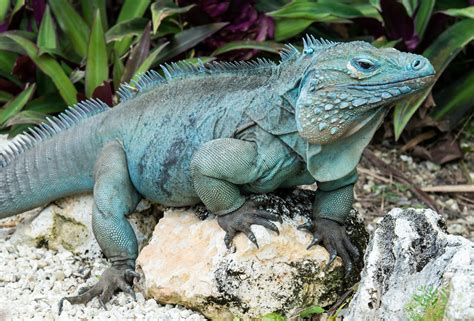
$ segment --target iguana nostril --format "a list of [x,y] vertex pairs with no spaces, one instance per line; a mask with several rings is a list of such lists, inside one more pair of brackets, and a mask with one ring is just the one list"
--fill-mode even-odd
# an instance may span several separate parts
[[418,70],[422,69],[424,65],[424,61],[420,58],[417,58],[412,61],[411,65],[413,69],[414,70]]

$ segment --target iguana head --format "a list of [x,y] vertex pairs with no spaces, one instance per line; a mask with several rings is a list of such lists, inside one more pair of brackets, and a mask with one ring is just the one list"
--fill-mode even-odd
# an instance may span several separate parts
[[296,119],[300,135],[311,143],[316,144],[327,144],[341,137],[347,137],[363,126],[381,109],[412,94],[420,91],[433,83],[434,69],[428,60],[422,56],[408,53],[404,53],[392,48],[378,49],[365,42],[356,42],[338,43],[320,42],[309,36],[305,41],[304,53],[299,58],[301,63],[307,65],[300,82],[296,102]]

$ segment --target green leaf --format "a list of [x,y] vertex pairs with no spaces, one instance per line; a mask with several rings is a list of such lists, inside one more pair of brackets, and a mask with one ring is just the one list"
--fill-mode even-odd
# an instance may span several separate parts
[[461,111],[472,108],[474,105],[474,97],[473,93],[474,89],[474,71],[471,70],[462,78],[439,93],[436,97],[436,101],[437,105],[433,111],[432,115],[434,119],[439,120],[445,117],[451,115],[458,114],[462,114]]
[[215,50],[212,54],[213,56],[228,52],[234,50],[251,49],[255,49],[264,51],[278,54],[283,47],[280,43],[269,41],[261,41],[246,40],[242,41],[235,41],[227,43]]
[[43,72],[51,78],[65,101],[68,105],[72,105],[77,102],[76,98],[77,92],[75,88],[57,61],[52,58],[48,55],[38,55],[38,49],[34,43],[29,40],[15,34],[9,32],[5,32],[0,35],[0,39],[4,37],[14,41],[16,45],[20,46],[23,50]]
[[262,315],[261,321],[286,321],[286,318],[280,314],[276,313],[270,313],[263,316]]
[[332,3],[324,3],[310,2],[306,0],[296,0],[277,10],[269,13],[270,16],[282,18],[305,19],[310,19],[314,21],[326,21],[332,16],[342,18],[353,18],[363,16],[362,12],[352,6],[341,3],[334,2]]
[[49,3],[58,23],[60,27],[70,40],[74,49],[81,57],[85,57],[87,54],[87,41],[90,31],[89,27],[81,17],[67,0],[50,0]]
[[57,113],[64,111],[67,107],[67,106],[62,99],[60,95],[56,94],[51,94],[49,95],[36,98],[28,102],[24,109],[26,110],[35,111],[35,112],[48,114]]
[[1,91],[0,89],[0,102],[4,103],[5,102],[6,102],[11,99],[12,99],[13,95],[12,94],[5,91]]
[[96,10],[96,13],[91,32],[88,47],[87,60],[85,78],[85,91],[87,97],[91,97],[96,87],[100,85],[108,79],[108,66],[107,51],[104,32],[102,26],[100,12]]
[[[436,71],[435,81],[439,78],[445,69],[455,57],[470,41],[474,40],[474,20],[470,19],[466,19],[458,22],[447,29],[426,49],[423,55],[430,60]],[[394,110],[394,128],[395,138],[398,139],[409,121],[418,108],[419,108],[431,91],[432,86],[420,94],[412,97],[407,100],[397,104]]]
[[226,23],[213,23],[211,24],[203,25],[191,28],[183,31],[175,35],[172,39],[169,45],[160,53],[156,59],[156,63],[160,63],[177,55],[193,47],[200,42],[216,32],[228,24]]
[[169,43],[170,42],[165,42],[155,49],[154,49],[137,69],[135,72],[135,76],[141,73],[143,73],[150,69],[155,62],[157,58],[160,53]]
[[12,71],[18,55],[14,53],[2,51],[0,51],[0,71],[1,71],[9,75]]
[[122,74],[123,76],[124,65],[121,60],[118,56],[114,54],[113,76],[113,81],[114,89],[118,89],[121,82]]
[[46,9],[42,19],[38,35],[37,44],[40,50],[40,54],[45,53],[57,52],[57,41],[56,34],[51,14],[49,6],[46,6]]
[[[26,54],[24,49],[14,41],[11,39],[7,37],[0,37],[0,51],[5,51],[12,52],[23,55]],[[36,38],[35,34],[31,33],[33,32],[28,32],[20,30],[11,30],[13,31],[8,31],[9,34],[16,35],[32,41]],[[2,35],[0,32],[0,36]]]
[[432,14],[435,3],[435,0],[422,0],[424,1],[420,1],[419,7],[416,14],[415,19],[415,30],[418,35],[421,38],[419,39],[423,38],[424,33]]
[[317,314],[321,314],[325,312],[325,311],[322,307],[318,306],[312,306],[308,308],[307,308],[302,311],[301,311],[299,316],[303,318],[311,316]]
[[88,25],[92,27],[96,11],[99,10],[100,14],[103,31],[108,29],[107,22],[106,0],[81,0],[81,6],[84,18]]
[[[150,0],[125,0],[123,5],[120,11],[117,23],[120,23],[133,18],[142,17],[148,7],[150,3]],[[121,55],[126,52],[130,45],[133,37],[127,37],[119,41],[114,44],[114,49],[117,54]]]
[[5,123],[5,127],[8,127],[16,125],[25,124],[34,124],[38,125],[44,122],[45,118],[49,115],[44,113],[28,110],[23,110],[25,111],[21,111],[13,116]]
[[282,41],[297,35],[302,32],[311,25],[314,21],[310,19],[286,19],[280,18],[275,20],[276,25],[275,28],[275,41]]
[[[401,1],[407,12],[410,17],[412,17],[416,9],[418,2],[418,0],[403,0]],[[422,2],[426,0],[423,0],[419,2]]]
[[36,87],[34,83],[31,85],[27,85],[25,89],[18,95],[12,99],[8,102],[6,104],[0,111],[0,125],[6,124],[4,123],[21,110],[31,98],[33,95]]
[[0,22],[3,22],[7,16],[8,10],[10,6],[10,1],[8,0],[3,0],[1,1],[0,2]]
[[121,80],[123,82],[128,82],[133,76],[136,72],[137,68],[142,64],[149,53],[151,41],[150,35],[151,31],[151,23],[148,23],[144,31],[137,44],[132,49],[129,57],[125,66]]
[[465,18],[474,19],[474,6],[468,6],[470,7],[460,8],[453,8],[446,10],[442,11],[443,13],[447,15],[456,17]]
[[143,31],[149,20],[148,19],[139,17],[140,18],[133,18],[129,20],[124,21],[115,25],[107,31],[105,36],[106,38],[106,42],[109,43],[115,41],[119,41],[125,38],[133,36],[137,36],[141,35]]
[[189,11],[189,10],[196,5],[194,4],[182,7],[177,6],[174,2],[167,0],[158,0],[151,5],[152,20],[153,24],[153,34],[155,34],[159,27],[162,21],[167,17],[177,14],[185,13]]

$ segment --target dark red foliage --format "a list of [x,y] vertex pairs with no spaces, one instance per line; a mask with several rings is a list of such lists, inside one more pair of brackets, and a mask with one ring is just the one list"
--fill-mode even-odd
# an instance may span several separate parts
[[[254,6],[256,1],[252,0],[229,0],[225,1],[209,0],[180,0],[178,4],[183,5],[196,4],[196,7],[191,10],[187,16],[187,20],[196,25],[215,22],[229,22],[229,24],[217,33],[207,39],[205,43],[209,50],[214,50],[229,42],[244,40],[251,40],[262,41],[274,38],[275,25],[273,19],[263,13],[256,10]],[[233,52],[231,55],[225,55],[229,59],[246,59],[250,58],[256,54],[256,50]]]
[[392,40],[398,39],[402,39],[405,46],[408,51],[414,51],[420,42],[420,38],[416,33],[414,19],[410,17],[402,3],[395,0],[380,0],[381,10],[381,14],[383,18],[388,38]]
[[34,63],[28,56],[24,55],[20,55],[16,60],[14,65],[13,67],[12,74],[18,78],[21,82],[35,82],[36,77],[35,73],[36,69],[36,67]]

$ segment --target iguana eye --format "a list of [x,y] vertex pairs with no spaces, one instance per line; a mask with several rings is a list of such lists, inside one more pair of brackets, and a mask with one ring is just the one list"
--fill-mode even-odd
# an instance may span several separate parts
[[375,66],[373,62],[367,59],[363,58],[353,59],[352,63],[358,70],[363,71],[369,71],[373,70]]

